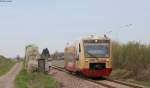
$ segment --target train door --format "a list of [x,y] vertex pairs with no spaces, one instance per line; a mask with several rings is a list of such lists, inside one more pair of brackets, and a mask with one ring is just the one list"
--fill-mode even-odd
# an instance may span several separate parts
[[80,64],[80,53],[81,51],[80,42],[77,46],[76,51],[76,55],[75,59],[76,63],[76,68],[78,68],[79,70]]

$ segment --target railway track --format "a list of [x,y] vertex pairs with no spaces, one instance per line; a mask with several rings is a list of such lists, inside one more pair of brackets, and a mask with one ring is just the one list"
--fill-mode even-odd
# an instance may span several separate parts
[[[82,79],[84,79],[91,82],[96,83],[96,84],[101,85],[108,88],[116,88],[110,85],[107,85],[107,84],[95,81],[90,79],[84,78]],[[67,72],[66,69],[65,71],[63,67],[55,66],[53,66],[51,67],[60,71]],[[77,75],[73,75],[71,76],[80,78],[82,77],[75,76]]]
[[[124,87],[124,88],[147,88],[139,85],[141,85],[129,84],[129,83],[126,83],[121,81],[114,80],[109,78],[105,78],[106,80],[105,81],[111,82],[111,83],[115,83],[116,84],[122,85],[127,87]],[[89,79],[89,78],[82,78],[76,75],[72,75],[73,77],[77,77],[81,79],[84,79],[84,80],[90,81],[90,82],[93,82],[93,83],[106,87],[106,88],[119,88],[115,86],[113,86],[102,81],[94,80],[93,79]],[[59,70],[59,71],[68,72],[63,67],[55,66],[53,64],[52,68]],[[122,88],[123,88],[123,87]]]
[[111,78],[106,78],[106,80],[120,84],[128,86],[134,88],[146,88],[143,86],[138,85],[134,84],[131,84],[124,82],[116,80],[110,79]]

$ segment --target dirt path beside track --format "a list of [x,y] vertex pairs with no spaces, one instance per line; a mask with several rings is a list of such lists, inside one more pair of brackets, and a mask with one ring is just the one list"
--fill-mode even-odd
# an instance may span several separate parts
[[14,81],[17,74],[18,74],[22,67],[22,63],[16,63],[11,69],[10,71],[1,77],[0,78],[0,88],[14,88]]

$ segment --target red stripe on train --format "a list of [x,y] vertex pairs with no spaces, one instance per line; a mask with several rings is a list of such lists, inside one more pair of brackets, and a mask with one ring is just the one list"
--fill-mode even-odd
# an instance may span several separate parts
[[90,70],[85,68],[80,70],[84,76],[91,77],[100,77],[109,76],[112,70],[112,68],[106,68],[102,70]]

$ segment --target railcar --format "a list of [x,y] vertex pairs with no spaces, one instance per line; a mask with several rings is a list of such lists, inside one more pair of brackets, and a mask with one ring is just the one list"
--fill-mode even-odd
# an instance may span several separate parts
[[80,41],[72,44],[67,44],[64,51],[64,66],[67,71],[75,73],[80,73],[85,76],[88,77],[102,77],[109,76],[112,70],[112,48],[111,41],[106,35],[99,37],[101,36],[93,36],[92,34],[92,36],[81,38]]

